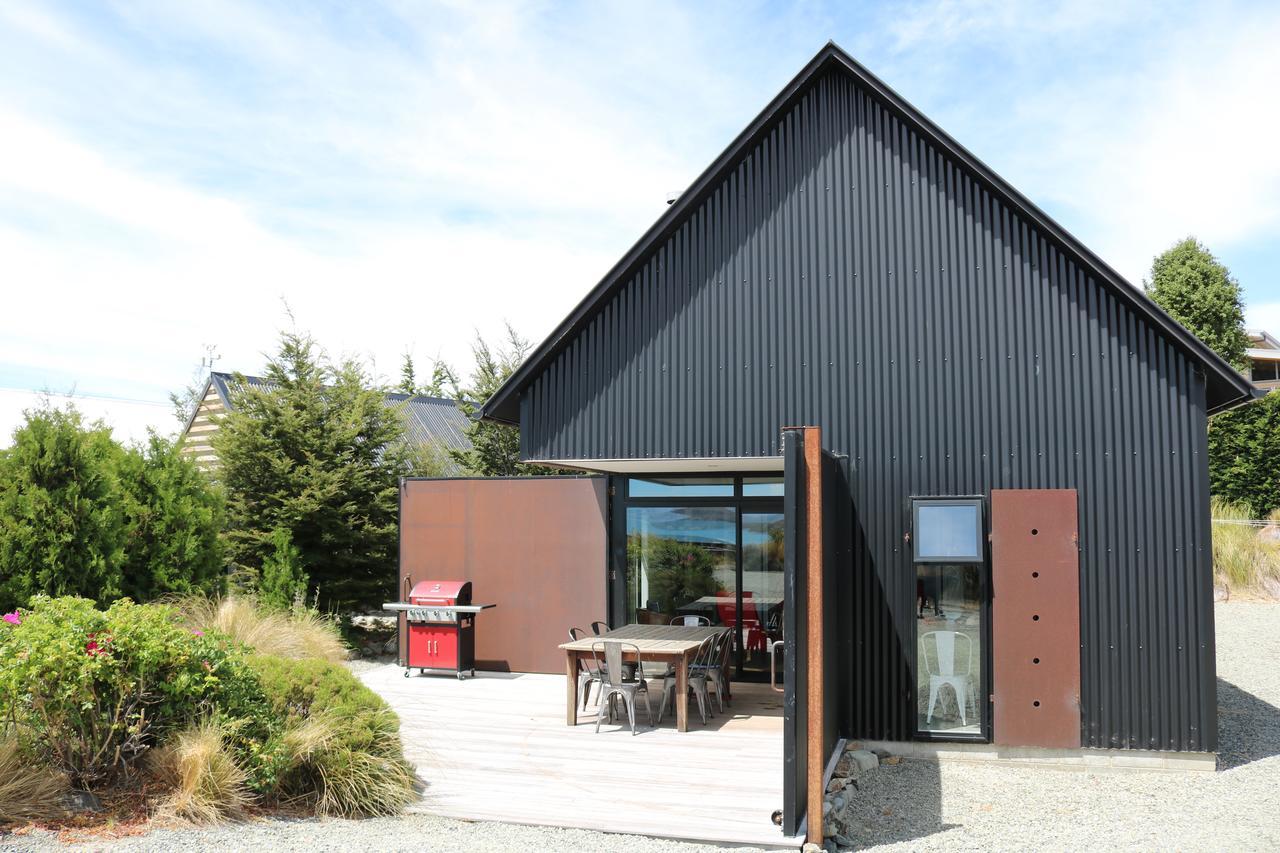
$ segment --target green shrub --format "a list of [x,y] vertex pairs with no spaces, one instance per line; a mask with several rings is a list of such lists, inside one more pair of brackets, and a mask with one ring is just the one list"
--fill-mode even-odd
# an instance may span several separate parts
[[1250,509],[1246,504],[1234,503],[1216,497],[1211,500],[1212,530],[1212,547],[1215,581],[1235,591],[1255,591],[1263,587],[1266,581],[1280,581],[1280,544],[1263,539],[1258,528],[1243,522],[1254,518]]
[[270,734],[260,689],[239,648],[223,637],[195,632],[182,626],[171,607],[137,604],[125,599],[100,612],[89,599],[35,597],[32,607],[0,625],[0,696],[5,718],[13,720],[49,765],[68,774],[74,784],[90,788],[113,774],[131,769],[136,760],[166,732],[189,723],[210,709],[250,722],[240,726],[241,748],[247,750],[256,741],[261,749]]
[[279,610],[299,608],[305,596],[309,578],[302,566],[301,551],[293,544],[290,530],[282,527],[273,531],[271,537],[272,550],[264,557],[258,587],[258,599],[264,605]]
[[144,601],[170,592],[218,592],[222,586],[223,551],[220,539],[224,513],[221,494],[172,441],[151,435],[145,444],[126,448],[112,438],[110,430],[100,422],[88,422],[71,406],[60,409],[47,406],[26,412],[24,423],[14,432],[12,446],[0,451],[0,611],[27,605],[32,595],[82,596],[106,605],[121,595]]
[[394,814],[413,799],[413,770],[403,757],[398,718],[380,697],[367,688],[345,667],[317,660],[290,660],[256,655],[250,662],[274,712],[284,718],[286,730],[280,740],[287,766],[280,778],[279,795],[307,804],[319,814],[351,817]]

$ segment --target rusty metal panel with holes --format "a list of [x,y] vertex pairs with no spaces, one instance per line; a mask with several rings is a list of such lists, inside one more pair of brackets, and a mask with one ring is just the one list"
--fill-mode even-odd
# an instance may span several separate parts
[[1066,748],[1081,746],[1079,556],[1077,526],[1077,492],[1073,489],[991,491],[993,717],[996,744]]

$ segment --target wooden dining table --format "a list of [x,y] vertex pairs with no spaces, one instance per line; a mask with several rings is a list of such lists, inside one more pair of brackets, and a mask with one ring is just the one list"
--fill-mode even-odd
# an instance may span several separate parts
[[[593,644],[610,640],[619,641],[637,647],[642,662],[664,662],[672,664],[676,674],[675,697],[677,731],[686,732],[688,725],[688,668],[698,649],[704,640],[728,629],[721,627],[695,627],[676,625],[656,625],[630,624],[597,636],[588,637],[559,645],[566,655],[566,724],[572,726],[577,725],[579,659],[591,658]],[[624,649],[624,661],[636,661],[635,650]],[[729,669],[724,665],[726,701],[729,693]]]

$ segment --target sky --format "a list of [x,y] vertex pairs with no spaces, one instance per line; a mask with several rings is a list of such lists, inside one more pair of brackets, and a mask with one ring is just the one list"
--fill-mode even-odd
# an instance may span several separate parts
[[1248,325],[1280,332],[1280,134],[1280,3],[1075,2],[753,3],[312,2],[76,2],[5,0],[0,11],[0,446],[43,393],[103,419],[126,441],[180,428],[166,397],[190,383],[211,347],[219,370],[259,372],[283,328],[311,333],[333,358],[361,358],[375,376],[391,380],[408,352],[423,373],[439,358],[467,373],[476,334],[497,340],[507,322],[535,343],[545,337],[664,210],[668,195],[688,185],[826,42],[833,39],[1140,287],[1154,256],[1187,234],[1204,241],[1244,286]]

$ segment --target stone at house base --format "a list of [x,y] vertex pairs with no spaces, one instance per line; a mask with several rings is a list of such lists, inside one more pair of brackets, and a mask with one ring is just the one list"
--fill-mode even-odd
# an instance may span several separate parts
[[62,802],[65,808],[72,813],[96,813],[102,811],[102,803],[99,797],[89,791],[72,791],[64,795]]

